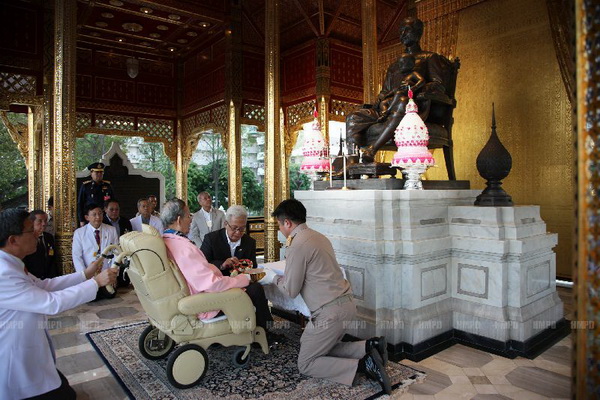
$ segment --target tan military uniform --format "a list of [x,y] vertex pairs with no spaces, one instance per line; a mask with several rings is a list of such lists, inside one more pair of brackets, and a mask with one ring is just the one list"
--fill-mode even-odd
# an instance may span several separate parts
[[285,275],[276,277],[274,283],[284,292],[293,298],[301,294],[311,312],[311,318],[301,338],[301,346],[298,358],[298,367],[301,373],[315,377],[327,379],[344,384],[351,385],[356,374],[359,359],[365,356],[365,341],[353,342],[340,342],[344,334],[346,326],[355,318],[356,310],[349,283],[343,276],[330,241],[323,235],[301,224],[292,231],[288,239],[289,246],[286,251],[286,264]]

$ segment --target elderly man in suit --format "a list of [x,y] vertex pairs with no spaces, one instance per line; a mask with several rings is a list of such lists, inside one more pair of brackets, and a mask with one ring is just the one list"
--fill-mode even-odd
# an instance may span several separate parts
[[[274,340],[280,340],[280,336],[269,332],[267,328],[273,320],[268,307],[268,303],[261,285],[255,282],[251,284],[249,274],[241,274],[234,277],[223,275],[220,270],[209,262],[201,251],[187,237],[190,227],[192,218],[186,204],[180,198],[167,201],[161,212],[161,219],[167,228],[164,232],[163,238],[168,251],[169,258],[174,260],[186,280],[191,294],[206,292],[219,292],[234,288],[243,288],[249,296],[253,303],[256,311],[256,324],[264,328],[270,341]],[[198,318],[209,319],[218,315],[219,310],[201,313]]]
[[225,219],[225,227],[217,231],[207,234],[204,238],[201,249],[208,261],[218,267],[224,275],[229,275],[231,269],[237,265],[241,259],[250,259],[256,268],[256,240],[245,234],[247,219],[247,211],[245,207],[240,205],[235,205],[230,207],[227,211]]
[[164,229],[161,220],[157,217],[151,214],[152,210],[147,197],[139,199],[137,204],[138,208],[138,213],[139,215],[131,219],[130,220],[133,230],[142,232],[142,224],[150,225],[157,229],[161,234]]
[[213,208],[211,195],[207,192],[202,192],[198,194],[197,198],[201,208],[194,214],[190,231],[189,238],[200,248],[203,242],[205,235],[211,232],[219,230],[224,227],[225,215],[223,211]]
[[98,265],[91,265],[83,271],[50,279],[41,280],[26,272],[22,259],[35,251],[37,238],[29,214],[25,211],[18,209],[8,209],[0,213],[0,319],[2,328],[0,330],[0,366],[0,398],[5,400],[20,399],[38,396],[45,399],[76,399],[76,394],[64,376],[56,369],[54,350],[50,336],[46,328],[48,315],[55,315],[95,299],[98,288],[115,282],[116,270],[108,269],[96,275]]
[[48,215],[42,210],[37,209],[31,212],[29,217],[33,222],[34,229],[37,236],[37,244],[35,252],[26,256],[23,260],[28,272],[41,279],[52,278],[60,275],[55,264],[55,255],[54,236],[45,232],[48,222]]
[[300,339],[301,344],[298,357],[298,367],[300,372],[310,376],[327,379],[347,385],[352,385],[358,373],[364,373],[369,377],[379,382],[386,394],[391,394],[391,384],[385,369],[387,358],[387,343],[383,336],[355,342],[341,342],[346,324],[355,318],[356,310],[349,282],[344,277],[336,258],[331,242],[323,235],[309,228],[306,224],[306,210],[302,203],[291,198],[279,204],[271,215],[277,219],[280,231],[287,239],[286,262],[285,274],[281,277],[270,270],[260,283],[265,284],[273,283],[282,291],[293,298],[301,294],[311,312],[311,317]]
[[[100,205],[95,204],[91,204],[86,207],[84,217],[88,223],[84,226],[79,228],[74,232],[72,252],[72,257],[75,270],[79,272],[94,264],[97,268],[106,269],[110,267],[110,260],[101,257],[102,251],[110,245],[117,244],[119,239],[116,230],[113,226],[102,223],[103,219],[103,211]],[[98,292],[98,299],[105,298],[113,298],[117,292],[111,294],[104,288],[100,288]]]

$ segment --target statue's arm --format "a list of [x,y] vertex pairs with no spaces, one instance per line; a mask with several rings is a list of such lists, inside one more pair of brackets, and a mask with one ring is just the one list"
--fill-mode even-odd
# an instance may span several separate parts
[[426,81],[423,77],[422,75],[415,71],[414,71],[412,75],[411,84],[412,84],[411,89],[415,92],[419,91],[426,83]]

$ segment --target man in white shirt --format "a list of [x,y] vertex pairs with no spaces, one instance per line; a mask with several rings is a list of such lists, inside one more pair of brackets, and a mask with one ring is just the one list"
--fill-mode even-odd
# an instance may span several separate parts
[[207,192],[200,192],[197,197],[201,208],[194,214],[188,237],[200,248],[206,234],[222,229],[225,225],[225,215],[223,211],[213,208],[211,195]]
[[0,322],[0,368],[3,372],[0,376],[0,398],[6,400],[20,399],[43,395],[50,399],[75,399],[76,395],[66,379],[56,368],[56,357],[50,336],[46,329],[48,315],[55,315],[95,299],[99,287],[115,282],[117,272],[114,268],[106,270],[97,275],[96,265],[91,265],[83,271],[50,279],[40,280],[26,271],[22,259],[36,250],[37,238],[27,212],[19,209],[8,209],[0,213]]
[[149,204],[148,198],[140,198],[137,203],[139,215],[135,217],[130,220],[133,230],[142,232],[142,224],[150,225],[156,228],[161,235],[164,230],[163,225],[160,218],[156,217],[151,214],[151,208]]
[[[106,269],[110,267],[110,260],[101,257],[102,251],[111,244],[117,244],[119,239],[116,229],[112,226],[103,223],[103,211],[100,205],[94,204],[88,204],[84,211],[84,218],[88,223],[74,232],[72,254],[74,267],[77,272],[83,271],[92,264],[97,268]],[[110,294],[102,287],[98,293],[98,298],[113,298],[116,293]]]

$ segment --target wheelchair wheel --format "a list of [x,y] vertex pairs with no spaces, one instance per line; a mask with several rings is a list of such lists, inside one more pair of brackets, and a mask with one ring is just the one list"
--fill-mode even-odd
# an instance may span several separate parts
[[186,344],[176,349],[169,358],[167,365],[167,376],[170,383],[175,387],[181,389],[185,389],[190,388],[196,385],[202,380],[208,369],[208,357],[206,351],[200,346],[193,344]]
[[138,341],[140,353],[147,359],[154,360],[165,358],[173,349],[175,346],[175,342],[170,337],[165,335],[164,340],[158,340],[159,330],[150,324],[141,334]]
[[246,349],[244,347],[236,349],[232,357],[232,362],[236,368],[243,368],[247,366],[250,358],[250,353],[245,359],[241,359]]

